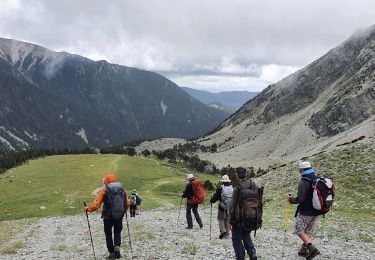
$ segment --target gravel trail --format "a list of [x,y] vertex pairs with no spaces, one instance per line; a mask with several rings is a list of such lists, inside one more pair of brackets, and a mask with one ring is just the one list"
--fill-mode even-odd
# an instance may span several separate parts
[[[210,242],[210,208],[199,209],[205,226],[201,230],[195,222],[194,230],[185,230],[186,223],[184,209],[182,208],[178,227],[177,224],[178,210],[159,209],[143,211],[135,218],[128,218],[132,243],[133,259],[172,259],[176,260],[187,259],[235,259],[230,239],[218,240],[218,226],[216,218],[216,207],[212,215],[212,238]],[[43,218],[25,227],[10,243],[17,241],[24,245],[14,254],[0,254],[0,259],[93,259],[91,244],[85,214],[67,217],[55,217]],[[289,230],[285,238],[284,232],[272,229],[263,228],[258,231],[254,241],[260,259],[288,259],[292,260],[305,259],[297,256],[297,252],[300,242]],[[327,238],[318,238],[314,241],[322,253],[314,259],[375,259],[375,242],[368,242],[349,240],[339,237]],[[98,213],[89,215],[97,259],[104,259],[107,254],[106,249],[102,222]],[[128,240],[127,224],[124,217],[122,259],[131,259]]]

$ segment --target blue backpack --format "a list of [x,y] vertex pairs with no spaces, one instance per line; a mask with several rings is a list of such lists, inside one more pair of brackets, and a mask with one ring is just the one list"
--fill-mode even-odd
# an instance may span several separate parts
[[137,199],[137,198],[135,194],[131,194],[130,197],[130,205],[136,205]]

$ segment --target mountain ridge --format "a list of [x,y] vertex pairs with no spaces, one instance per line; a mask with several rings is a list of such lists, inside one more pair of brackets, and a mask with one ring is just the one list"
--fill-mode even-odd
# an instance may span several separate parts
[[[87,146],[100,148],[124,143],[131,141],[165,136],[190,138],[200,136],[212,129],[224,119],[226,115],[221,111],[209,107],[192,98],[176,84],[159,74],[138,69],[109,63],[105,61],[93,61],[81,56],[64,52],[54,52],[37,45],[0,38],[0,87],[4,90],[0,96],[3,102],[0,108],[0,117],[3,127],[34,147],[49,148],[82,148]],[[28,95],[29,105],[22,115],[15,112],[22,109],[22,102],[17,102],[17,88],[28,89],[36,89],[31,94],[41,90],[46,98],[42,100],[34,95]],[[48,95],[53,95],[56,105],[47,105],[50,115],[42,120],[40,115],[47,111],[40,110],[37,114],[33,108],[49,102]],[[79,135],[73,134],[81,131],[82,128],[86,133],[88,142],[83,143]],[[25,131],[33,135],[40,136],[39,141],[29,138]],[[21,125],[14,122],[29,122],[28,118],[34,118],[35,122],[31,122],[27,125]],[[13,79],[12,85],[5,87],[9,82],[9,77]],[[14,140],[6,140],[11,143],[18,147]],[[12,108],[6,107],[5,103],[11,104]],[[60,126],[53,129],[53,125]]]

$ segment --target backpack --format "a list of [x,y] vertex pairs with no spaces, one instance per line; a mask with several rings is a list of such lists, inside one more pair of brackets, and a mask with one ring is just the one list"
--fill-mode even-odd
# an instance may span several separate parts
[[137,200],[137,196],[135,194],[131,194],[130,197],[130,205],[136,205]]
[[205,194],[204,186],[202,181],[198,179],[195,179],[191,181],[193,191],[193,195],[191,199],[188,200],[188,203],[191,204],[199,204],[203,203]]
[[335,187],[332,181],[328,178],[322,177],[323,176],[319,176],[311,180],[310,178],[304,177],[302,178],[307,180],[311,183],[313,192],[312,203],[313,207],[317,212],[319,215],[323,215],[329,212],[332,208],[334,198],[335,194]]
[[119,182],[115,182],[107,185],[105,195],[107,199],[106,211],[108,215],[113,217],[113,219],[118,219],[123,217],[125,210],[125,192],[123,187],[121,183]]
[[224,209],[225,211],[229,212],[229,208],[232,198],[233,191],[233,187],[231,185],[229,186],[222,185],[221,188],[222,188],[221,193],[220,207]]
[[242,228],[246,231],[255,231],[255,235],[257,229],[261,228],[262,224],[263,204],[263,187],[258,188],[253,181],[249,188],[239,188],[238,208],[239,210],[239,219]]

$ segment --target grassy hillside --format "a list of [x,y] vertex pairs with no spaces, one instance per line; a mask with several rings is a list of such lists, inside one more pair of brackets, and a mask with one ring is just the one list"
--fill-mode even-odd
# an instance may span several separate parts
[[[68,215],[81,213],[82,201],[90,202],[96,197],[92,194],[95,189],[101,185],[102,179],[106,172],[113,171],[121,182],[125,185],[127,191],[137,189],[143,199],[142,208],[167,207],[179,205],[181,201],[179,195],[184,188],[184,181],[186,169],[180,169],[166,163],[150,159],[117,155],[63,155],[61,156],[52,156],[30,161],[26,164],[8,171],[0,177],[0,221],[4,220],[57,215]],[[213,176],[194,174],[204,180],[208,179],[216,183],[218,178]]]

